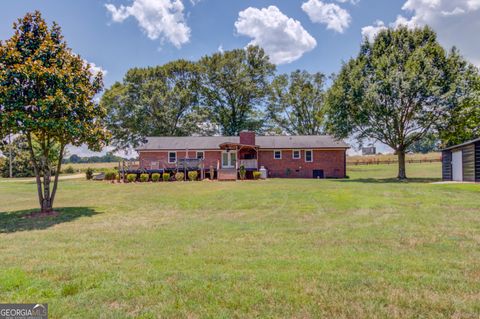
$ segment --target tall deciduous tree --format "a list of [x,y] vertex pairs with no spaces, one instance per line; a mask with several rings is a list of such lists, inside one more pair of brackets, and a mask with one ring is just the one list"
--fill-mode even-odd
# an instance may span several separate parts
[[148,136],[182,136],[197,133],[202,133],[205,128],[201,125],[205,122],[205,114],[199,106],[199,74],[198,67],[195,63],[184,60],[177,60],[161,66],[146,68],[135,68],[128,71],[122,83],[116,83],[104,93],[100,104],[108,110],[108,127],[113,136],[113,141],[118,148],[132,147],[136,146]]
[[[52,213],[63,155],[67,144],[79,145],[86,143],[92,150],[99,150],[108,136],[102,124],[106,112],[94,102],[94,97],[102,89],[102,74],[93,75],[88,64],[77,55],[73,54],[62,37],[60,26],[54,23],[50,28],[37,11],[20,19],[13,26],[14,34],[11,38],[0,44],[0,138],[11,133],[26,139],[36,179],[40,207],[42,213]],[[51,177],[54,176],[53,187],[51,183]]]
[[270,77],[275,73],[275,66],[269,60],[263,49],[256,46],[250,46],[245,49],[238,49],[230,51],[220,52],[202,58],[199,62],[201,69],[203,105],[210,111],[212,123],[218,126],[220,133],[227,135],[238,135],[240,131],[247,129],[252,130],[259,130],[263,125],[259,106],[264,106],[270,82]]
[[325,93],[324,87],[325,83],[325,76],[321,73],[310,74],[306,71],[297,70],[288,75],[279,75],[272,81],[268,105],[268,115],[273,124],[281,128],[283,132],[294,135],[314,135],[323,133],[323,129],[325,110],[325,105],[324,101]]
[[[451,72],[455,72],[458,76],[451,76],[456,81],[451,84],[456,93],[455,98],[462,94],[461,103],[457,104],[451,108],[449,118],[438,125],[438,135],[441,141],[443,147],[452,146],[458,144],[480,137],[480,78],[477,68],[463,59],[454,47],[450,54],[449,65]],[[465,87],[467,87],[468,92],[466,92]]]
[[428,27],[412,30],[405,27],[389,29],[380,32],[373,42],[364,41],[358,56],[343,65],[328,94],[328,108],[329,130],[339,137],[355,136],[359,139],[373,139],[385,143],[397,152],[399,163],[398,179],[406,179],[405,153],[411,145],[431,133],[437,133],[438,128],[446,123],[462,109],[465,102],[469,100],[476,94],[471,85],[471,80],[478,76],[476,70],[458,56],[454,50],[450,55],[437,42],[436,34]]

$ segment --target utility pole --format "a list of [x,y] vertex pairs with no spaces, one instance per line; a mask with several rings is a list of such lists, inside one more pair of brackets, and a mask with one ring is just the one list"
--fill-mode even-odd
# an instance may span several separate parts
[[11,134],[9,134],[9,177],[11,178],[13,177],[12,160],[12,149],[11,138]]

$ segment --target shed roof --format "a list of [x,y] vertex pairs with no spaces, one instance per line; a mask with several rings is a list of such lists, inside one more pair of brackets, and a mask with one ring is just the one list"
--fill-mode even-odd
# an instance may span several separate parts
[[478,139],[474,139],[461,144],[456,145],[443,149],[443,151],[451,150],[454,149],[465,146],[478,142],[480,142],[480,138],[476,138]]
[[[225,143],[240,143],[240,138],[237,136],[210,136],[208,137],[148,137],[147,142],[141,145],[137,149],[138,151],[147,150],[175,150],[196,149],[200,150],[215,149],[219,149],[219,145]],[[334,137],[327,135],[318,135],[314,136],[256,136],[255,144],[262,149],[304,149],[333,148],[346,149],[350,147],[344,141],[335,139]]]

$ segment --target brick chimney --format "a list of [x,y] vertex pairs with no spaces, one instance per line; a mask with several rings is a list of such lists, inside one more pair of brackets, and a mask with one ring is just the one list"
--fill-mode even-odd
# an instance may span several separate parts
[[243,131],[241,132],[240,133],[240,144],[249,145],[255,145],[255,132],[251,131]]

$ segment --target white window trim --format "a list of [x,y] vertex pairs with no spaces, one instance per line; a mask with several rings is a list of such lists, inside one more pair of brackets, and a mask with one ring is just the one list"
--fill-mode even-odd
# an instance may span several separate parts
[[[298,160],[296,159],[301,159],[301,150],[292,150],[292,159]],[[299,156],[297,157],[295,157],[295,151],[296,153],[297,151]]]
[[[313,150],[305,150],[305,162],[306,162],[310,163],[314,161],[314,154]],[[307,159],[307,152],[311,152],[311,159],[309,162]]]
[[[168,158],[168,162],[169,164],[173,164],[177,162],[177,152],[175,151],[169,151],[167,154]],[[175,154],[175,161],[172,162],[170,159],[170,154],[173,153]]]
[[[274,150],[273,152],[273,156],[274,160],[281,160],[282,158],[282,150]],[[280,152],[280,157],[278,158],[275,156],[276,152]]]
[[203,155],[203,159],[205,159],[205,151],[196,151],[196,159],[198,159],[198,153],[202,153]]

